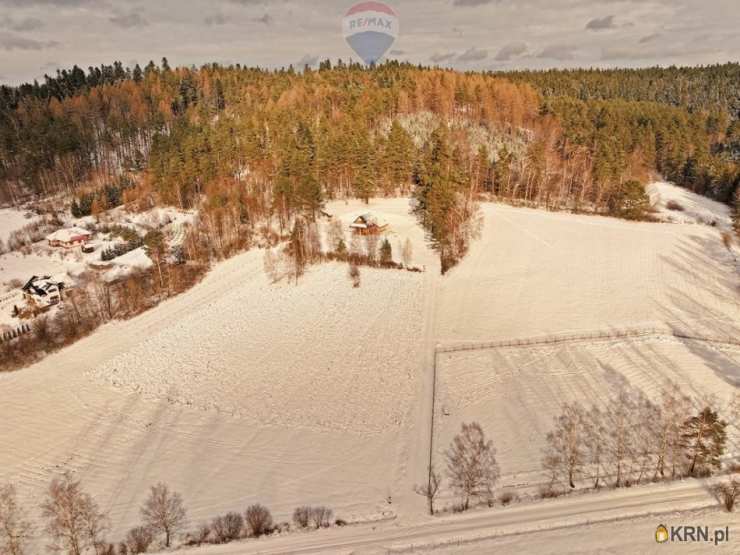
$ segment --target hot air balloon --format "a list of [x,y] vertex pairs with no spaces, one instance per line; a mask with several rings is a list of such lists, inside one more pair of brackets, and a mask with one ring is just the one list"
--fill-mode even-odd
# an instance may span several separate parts
[[369,65],[376,63],[380,60],[397,38],[399,30],[399,23],[397,15],[392,8],[381,2],[367,1],[356,4],[350,8],[343,19],[343,34],[344,38],[365,63]]

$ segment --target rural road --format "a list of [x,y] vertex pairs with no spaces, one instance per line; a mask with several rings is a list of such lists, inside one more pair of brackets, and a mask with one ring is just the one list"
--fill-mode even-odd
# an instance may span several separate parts
[[483,540],[528,532],[534,532],[634,517],[687,511],[716,506],[716,501],[701,481],[688,480],[671,484],[661,484],[629,489],[604,491],[597,493],[478,511],[466,515],[431,518],[415,523],[392,522],[360,525],[308,533],[298,533],[277,538],[238,542],[221,546],[213,546],[180,551],[189,554],[205,553],[213,555],[305,553],[385,553],[403,549],[426,549],[452,542]]

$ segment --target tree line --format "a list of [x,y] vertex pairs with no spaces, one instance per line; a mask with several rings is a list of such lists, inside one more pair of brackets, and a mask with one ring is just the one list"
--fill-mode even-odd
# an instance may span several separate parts
[[[357,64],[322,62],[319,70],[265,69],[211,64],[198,68],[172,68],[164,61],[138,70],[115,65],[84,73],[78,68],[62,73],[43,84],[4,90],[0,116],[0,202],[16,202],[61,192],[104,191],[79,197],[77,211],[93,210],[91,203],[139,202],[201,208],[217,251],[229,251],[242,236],[274,224],[283,232],[291,229],[295,216],[315,219],[328,199],[354,197],[366,200],[375,195],[412,194],[418,202],[416,212],[447,268],[463,253],[476,230],[476,200],[482,196],[548,207],[643,218],[648,204],[641,185],[654,170],[691,189],[729,203],[738,187],[738,166],[733,147],[739,128],[723,102],[671,102],[650,94],[621,94],[628,86],[617,87],[609,94],[575,94],[565,86],[547,87],[543,81],[568,81],[568,73],[492,75],[419,67],[391,61],[369,69]],[[680,69],[696,83],[714,91],[711,73]],[[613,73],[608,82],[631,83],[632,73]],[[120,180],[136,182],[136,187],[117,192]],[[721,82],[738,84],[731,66]]]
[[505,77],[533,84],[546,97],[566,96],[586,101],[621,99],[631,101],[655,102],[684,108],[691,112],[722,113],[734,120],[740,119],[740,93],[736,87],[740,77],[740,62],[692,67],[659,67],[611,69],[554,69],[537,71],[527,70],[500,73]]
[[[269,509],[258,503],[248,506],[244,512],[228,512],[201,524],[191,531],[183,534],[188,525],[188,516],[183,497],[161,482],[150,487],[148,494],[140,509],[141,523],[129,530],[120,542],[111,542],[108,538],[111,528],[110,518],[83,486],[70,472],[53,478],[39,508],[43,524],[42,529],[31,521],[27,509],[19,503],[17,489],[11,484],[0,484],[0,552],[4,555],[24,555],[32,544],[46,538],[48,551],[70,555],[93,553],[97,555],[138,555],[159,548],[169,549],[178,545],[224,544],[244,538],[256,538],[276,532],[287,532],[292,528],[290,523],[276,523]],[[299,506],[293,511],[292,524],[296,530],[312,530],[347,524],[343,519],[334,519],[333,511],[325,506]]]
[[547,434],[547,445],[543,454],[542,464],[550,479],[550,487],[576,488],[577,484],[586,481],[595,489],[610,483],[616,487],[628,486],[648,481],[710,475],[720,469],[722,457],[726,450],[728,423],[719,416],[717,408],[707,402],[698,404],[682,393],[676,384],[669,384],[663,391],[659,402],[653,402],[638,390],[625,387],[620,388],[604,407],[593,406],[587,409],[578,403],[564,405],[560,414],[555,417],[553,430]]
[[[541,467],[547,476],[547,482],[539,491],[540,498],[556,497],[581,486],[596,490],[602,487],[630,487],[644,483],[688,477],[709,477],[721,470],[727,445],[729,423],[721,418],[714,398],[698,402],[683,394],[675,383],[669,382],[662,391],[660,401],[653,402],[637,389],[622,383],[604,406],[585,407],[578,402],[563,405],[560,413],[554,417],[552,430],[546,435]],[[444,454],[445,468],[441,473],[432,464],[427,484],[415,486],[416,493],[426,498],[430,516],[436,513],[435,502],[445,485],[459,500],[452,511],[466,511],[474,501],[492,506],[496,502],[495,489],[501,474],[493,441],[487,438],[479,423],[463,423]],[[714,486],[714,492],[720,502],[731,512],[740,493],[740,481],[733,479],[726,483],[719,483]],[[505,506],[518,497],[513,491],[503,491],[497,501]],[[735,420],[740,410],[740,397],[735,396],[730,412]],[[739,468],[730,461],[730,472]]]

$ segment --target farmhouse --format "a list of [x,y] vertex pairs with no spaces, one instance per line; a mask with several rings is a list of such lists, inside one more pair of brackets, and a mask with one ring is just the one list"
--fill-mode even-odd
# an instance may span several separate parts
[[357,217],[350,226],[350,229],[355,233],[362,235],[371,235],[380,234],[388,228],[388,224],[383,221],[373,214],[367,213]]
[[45,310],[61,302],[64,286],[63,282],[48,276],[43,277],[33,276],[25,285],[22,289],[24,299],[29,310],[36,311],[40,311]]
[[47,237],[48,244],[52,247],[72,248],[78,246],[84,245],[88,241],[89,241],[92,235],[89,231],[78,227],[71,227],[73,228],[60,229]]

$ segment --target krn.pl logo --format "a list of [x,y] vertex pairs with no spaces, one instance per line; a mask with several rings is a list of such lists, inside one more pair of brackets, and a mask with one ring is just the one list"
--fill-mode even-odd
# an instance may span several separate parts
[[667,542],[669,538],[669,531],[665,525],[662,524],[657,527],[655,534],[655,539],[657,543],[661,544]]

